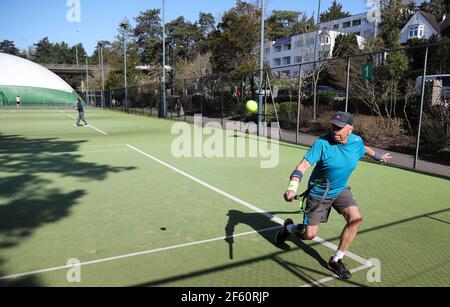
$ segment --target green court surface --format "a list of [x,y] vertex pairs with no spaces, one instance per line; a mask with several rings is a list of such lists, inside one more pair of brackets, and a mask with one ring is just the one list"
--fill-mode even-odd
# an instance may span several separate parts
[[[326,267],[327,260],[334,252],[333,245],[338,243],[345,220],[334,211],[328,223],[321,226],[319,236],[323,241],[288,240],[286,246],[276,247],[273,242],[275,233],[285,218],[293,217],[296,222],[302,221],[297,204],[286,204],[281,197],[288,184],[288,176],[304,155],[306,148],[284,143],[279,144],[279,162],[276,168],[260,168],[261,158],[244,157],[224,158],[176,158],[170,150],[177,135],[171,134],[171,128],[176,122],[110,111],[87,110],[86,117],[91,127],[73,127],[76,111],[66,110],[0,110],[0,286],[118,286],[293,287],[305,285],[328,286],[450,286],[450,181],[362,161],[349,181],[364,218],[359,234],[344,261],[354,271],[352,280],[345,281],[337,278]],[[68,265],[69,258],[81,261],[79,282],[71,282],[76,268]],[[235,139],[242,138],[248,143],[248,137],[236,134]],[[367,267],[368,259],[379,266]]]

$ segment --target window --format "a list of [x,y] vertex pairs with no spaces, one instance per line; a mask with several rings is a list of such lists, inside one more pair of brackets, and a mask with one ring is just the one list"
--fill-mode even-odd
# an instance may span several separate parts
[[303,47],[304,44],[303,39],[299,39],[301,40],[295,42],[295,48],[299,48]]
[[286,50],[291,50],[291,44],[284,44],[283,47],[284,52]]
[[352,21],[352,26],[357,26],[361,25],[361,19],[357,19]]
[[291,63],[291,57],[283,57],[282,61],[282,65],[290,65]]
[[343,25],[344,30],[346,28],[347,28],[351,27],[351,23],[349,20],[348,22],[344,22]]
[[339,24],[335,24],[334,26],[333,24],[333,29],[336,30],[340,29],[339,28]]
[[409,39],[414,38],[422,38],[424,35],[424,26],[422,25],[411,25],[413,26],[409,26],[408,31],[408,37]]
[[322,45],[326,45],[330,44],[330,37],[327,35],[322,36],[320,38],[320,42]]
[[295,56],[295,60],[294,58],[295,62],[296,63],[301,63],[302,61],[302,56]]
[[281,52],[281,47],[282,46],[278,45],[274,47],[274,51],[277,52]]
[[280,66],[281,64],[281,58],[277,58],[273,59],[274,66]]

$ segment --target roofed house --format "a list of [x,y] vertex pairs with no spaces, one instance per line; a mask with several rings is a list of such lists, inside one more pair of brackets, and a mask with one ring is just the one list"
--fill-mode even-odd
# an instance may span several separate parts
[[405,44],[411,39],[429,39],[434,36],[449,36],[450,30],[450,18],[445,14],[440,16],[436,16],[426,12],[419,10],[417,10],[400,32],[399,39],[400,44]]

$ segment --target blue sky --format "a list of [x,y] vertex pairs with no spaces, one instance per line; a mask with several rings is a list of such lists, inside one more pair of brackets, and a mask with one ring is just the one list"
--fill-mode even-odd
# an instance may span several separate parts
[[[71,46],[81,41],[90,55],[93,51],[98,40],[114,40],[119,22],[126,17],[131,21],[142,11],[154,8],[161,8],[161,0],[0,0],[0,11],[4,17],[0,18],[0,41],[6,39],[14,41],[18,49],[26,49],[47,35],[52,43],[64,41]],[[235,5],[236,0],[165,0],[166,6],[166,22],[181,16],[190,21],[197,20],[199,12],[212,13],[218,21],[223,13]],[[268,0],[266,15],[270,15],[271,10],[293,10],[305,12],[310,15],[317,11],[318,0]],[[339,0],[344,9],[352,14],[361,13],[367,11],[366,0]],[[71,2],[79,1],[81,5],[80,22],[69,22],[66,15],[73,5],[66,5]],[[325,10],[329,7],[332,0],[322,0],[321,11]],[[250,0],[246,2],[255,2]]]

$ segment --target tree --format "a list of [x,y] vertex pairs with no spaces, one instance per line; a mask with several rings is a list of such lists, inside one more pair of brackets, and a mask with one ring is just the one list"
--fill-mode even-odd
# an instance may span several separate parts
[[405,5],[402,2],[402,0],[382,0],[381,5],[381,11],[380,36],[384,42],[385,48],[395,48],[399,46],[399,35],[401,30],[406,24],[409,20],[414,12],[414,4],[415,3],[411,2]]
[[448,0],[430,0],[432,1],[427,1],[422,3],[420,7],[421,10],[430,13],[434,15],[441,15],[450,12],[450,1]]
[[333,1],[331,5],[326,12],[321,13],[320,16],[320,22],[322,23],[347,17],[349,17],[352,15],[348,12],[346,12],[342,10],[342,5],[337,3],[337,2],[338,1],[334,0]]
[[384,104],[386,116],[390,119],[397,117],[396,113],[398,100],[401,95],[401,90],[399,87],[401,81],[405,75],[409,68],[408,57],[404,52],[398,51],[400,52],[394,52],[388,55],[386,61],[385,65],[385,69],[387,73],[386,77],[388,78],[388,91],[389,92],[385,93],[386,100]]
[[291,30],[291,34],[292,36],[299,35],[306,33],[313,32],[317,30],[317,27],[315,23],[314,16],[307,17],[306,13],[303,13],[299,19],[292,25]]
[[71,47],[70,52],[72,56],[72,60],[71,62],[72,64],[76,64],[76,59],[78,55],[78,64],[83,64],[84,59],[87,57],[87,53],[82,43],[79,43]]
[[18,48],[17,49],[13,41],[7,40],[2,40],[4,41],[0,42],[0,52],[9,54],[17,56],[20,56],[20,52]]
[[[356,35],[347,35],[341,34],[336,37],[334,47],[332,53],[332,58],[343,57],[357,54],[361,52],[357,40]],[[330,82],[334,87],[344,89],[342,88],[346,88],[347,74],[347,60],[332,61],[325,70],[325,74],[327,75]],[[351,67],[355,67],[360,65],[359,57],[355,57],[351,59]]]
[[141,12],[139,16],[135,18],[136,26],[133,33],[137,44],[139,54],[141,55],[142,63],[158,65],[157,64],[162,62],[162,56],[161,52],[162,48],[162,31],[161,20],[159,16],[160,13],[160,9],[151,9],[144,12]]
[[[236,68],[243,62],[247,62],[251,58],[257,57],[254,48],[258,43],[259,39],[260,11],[254,5],[238,0],[236,6],[228,11],[224,14],[221,21],[218,25],[218,29],[211,35],[211,50],[212,54],[211,59],[214,71],[219,72],[234,72]],[[256,65],[253,69],[257,69]]]
[[111,46],[111,56],[108,60],[115,70],[109,73],[106,82],[106,88],[124,88],[124,47],[123,37],[125,36],[127,43],[127,86],[129,87],[141,84],[146,78],[142,72],[136,69],[137,66],[141,65],[142,55],[139,53],[140,49],[139,44],[136,40],[133,34],[136,33],[136,28],[133,29],[129,24],[127,19],[121,21],[118,28],[119,35],[117,35]]
[[267,36],[270,40],[274,41],[281,38],[289,37],[292,33],[292,29],[298,19],[300,12],[294,11],[274,10],[271,16],[269,16],[266,22]]
[[332,57],[341,57],[345,56],[354,55],[360,53],[360,50],[356,35],[351,35],[339,34],[335,39],[335,44],[332,53]]
[[313,16],[309,17],[305,13],[294,11],[280,11],[274,10],[271,15],[266,21],[266,30],[267,36],[269,40],[274,41],[278,39],[302,34],[314,31],[316,28],[314,18]]
[[200,28],[195,24],[185,21],[184,17],[181,16],[176,19],[170,22],[166,25],[167,41],[172,50],[172,53],[176,51],[176,54],[178,58],[186,59],[191,60],[195,58],[198,52],[197,48],[197,44],[202,38],[202,33]]
[[48,36],[38,41],[35,45],[34,43],[35,49],[35,53],[34,57],[36,62],[41,63],[52,63],[54,60],[53,44],[48,40]]
[[215,19],[211,13],[208,13],[200,12],[199,15],[198,25],[203,38],[207,38],[209,34],[215,30]]

